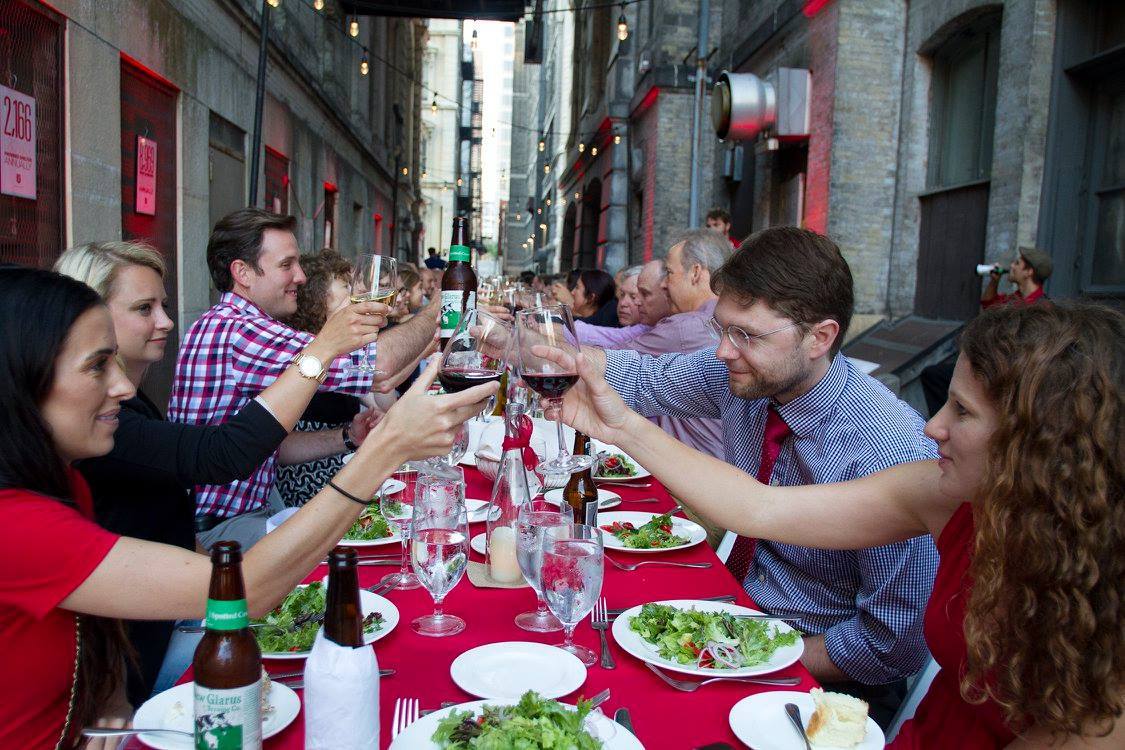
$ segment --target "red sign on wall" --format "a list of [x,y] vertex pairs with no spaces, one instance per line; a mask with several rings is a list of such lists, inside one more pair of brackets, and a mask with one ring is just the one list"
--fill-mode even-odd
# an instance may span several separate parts
[[140,214],[155,215],[156,207],[157,142],[142,136],[137,136],[135,211]]
[[0,193],[30,199],[36,199],[36,135],[35,131],[36,105],[34,98],[4,86],[0,86]]

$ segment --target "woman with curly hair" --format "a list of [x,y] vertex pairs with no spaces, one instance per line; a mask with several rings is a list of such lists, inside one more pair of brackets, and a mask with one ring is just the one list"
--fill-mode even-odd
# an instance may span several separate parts
[[[582,381],[566,395],[562,418],[578,430],[620,447],[649,469],[677,498],[714,522],[747,536],[832,550],[883,545],[929,532],[942,556],[925,619],[925,635],[940,670],[914,717],[894,740],[893,748],[1120,748],[1124,746],[1125,640],[1122,609],[1125,604],[1125,397],[1125,315],[1094,304],[1062,304],[989,310],[967,326],[946,404],[928,423],[926,433],[939,444],[941,460],[909,463],[848,483],[798,487],[768,487],[731,465],[692,451],[628,408],[587,358],[577,362]],[[567,358],[557,350],[549,355],[561,363]]]

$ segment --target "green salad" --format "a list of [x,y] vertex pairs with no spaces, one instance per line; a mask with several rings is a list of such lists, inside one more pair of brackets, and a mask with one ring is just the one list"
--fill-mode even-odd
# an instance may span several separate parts
[[[275,653],[305,652],[310,650],[320,627],[326,607],[326,596],[327,586],[321,582],[314,582],[296,589],[285,597],[280,605],[263,618],[255,618],[250,622],[268,626],[252,628],[262,652]],[[365,635],[380,631],[383,626],[383,616],[376,612],[364,616],[363,629]]]
[[661,657],[682,664],[692,664],[700,668],[733,669],[758,665],[767,661],[777,649],[797,643],[801,635],[795,630],[782,630],[768,621],[740,618],[726,612],[705,612],[658,604],[647,604],[642,606],[640,613],[630,619],[629,628],[655,647]]
[[654,517],[639,527],[630,522],[621,522],[617,521],[600,527],[622,542],[626,547],[636,549],[656,549],[680,546],[689,543],[689,539],[672,533],[673,527],[671,513]]
[[597,473],[598,477],[632,477],[637,475],[638,471],[636,465],[627,457],[623,454],[619,453],[613,453],[606,458],[600,461],[600,465]]
[[458,750],[470,748],[477,750],[597,750],[602,744],[584,729],[584,720],[591,709],[589,701],[579,700],[575,712],[552,700],[543,699],[533,691],[527,691],[517,704],[509,706],[484,706],[481,715],[475,716],[469,711],[454,711],[441,721],[432,738],[439,748]]
[[382,539],[392,535],[392,531],[380,511],[377,502],[369,505],[343,537],[343,541],[370,541]]

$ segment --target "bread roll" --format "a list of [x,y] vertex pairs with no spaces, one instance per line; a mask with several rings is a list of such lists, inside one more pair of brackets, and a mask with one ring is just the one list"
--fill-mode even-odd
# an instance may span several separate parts
[[851,748],[862,742],[866,735],[866,725],[868,713],[868,703],[848,695],[836,693],[827,693],[818,688],[813,688],[810,692],[815,704],[815,709],[810,719],[806,732],[813,746]]

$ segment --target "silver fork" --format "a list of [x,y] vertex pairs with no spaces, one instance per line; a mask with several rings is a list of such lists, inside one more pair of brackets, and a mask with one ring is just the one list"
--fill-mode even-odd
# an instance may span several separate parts
[[616,568],[623,571],[635,571],[640,565],[660,565],[672,567],[679,567],[700,569],[704,569],[712,567],[712,563],[708,562],[682,562],[659,560],[655,560],[643,561],[635,563],[623,563],[608,555],[604,555],[605,559],[609,561]]
[[645,666],[669,685],[684,692],[693,692],[703,686],[714,682],[725,681],[774,686],[791,686],[799,684],[802,679],[798,677],[786,678],[729,677],[716,677],[696,682],[692,681],[673,678],[654,665],[646,662]]
[[395,738],[404,731],[414,722],[418,720],[420,716],[420,703],[419,699],[403,698],[396,699],[392,722],[392,739]]
[[601,597],[595,605],[591,619],[591,626],[599,633],[601,645],[600,665],[606,669],[616,669],[616,663],[610,651],[606,632],[609,627],[609,623],[607,602],[605,597]]

